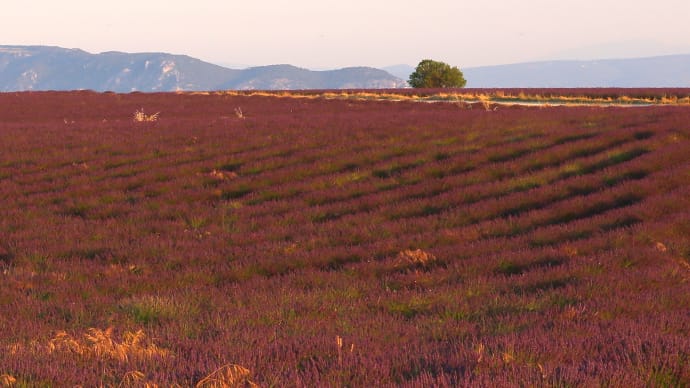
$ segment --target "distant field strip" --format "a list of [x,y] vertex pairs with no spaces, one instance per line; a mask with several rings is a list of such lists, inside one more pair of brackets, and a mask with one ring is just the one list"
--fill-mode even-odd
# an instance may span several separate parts
[[547,106],[578,106],[639,107],[661,105],[690,105],[690,90],[686,89],[671,90],[669,94],[658,95],[641,93],[636,93],[627,89],[505,89],[456,89],[452,91],[436,90],[411,90],[369,91],[346,90],[338,92],[334,91],[244,91],[208,92],[213,93],[243,96],[272,96],[288,98],[313,98],[376,101],[403,101],[426,102],[449,102],[475,104],[486,109],[490,109],[492,105],[509,105],[542,107]]

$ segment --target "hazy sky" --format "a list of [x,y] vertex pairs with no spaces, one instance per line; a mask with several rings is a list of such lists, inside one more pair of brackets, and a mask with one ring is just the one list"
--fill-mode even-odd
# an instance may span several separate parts
[[53,45],[71,48],[80,48],[93,53],[108,51],[144,52],[157,51],[185,54],[215,63],[257,65],[286,63],[316,69],[363,65],[380,67],[397,64],[416,65],[421,59],[428,58],[444,61],[461,68],[547,59],[594,59],[690,53],[690,0],[559,0],[471,0],[406,0],[388,1],[366,0],[252,0],[228,1],[202,0],[173,2],[169,0],[129,0],[109,1],[79,0],[3,0],[0,9],[0,45]]

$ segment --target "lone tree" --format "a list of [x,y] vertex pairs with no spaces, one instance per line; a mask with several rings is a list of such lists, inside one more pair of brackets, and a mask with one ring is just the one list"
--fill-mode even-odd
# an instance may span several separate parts
[[443,62],[426,59],[420,62],[413,73],[411,74],[408,82],[412,88],[460,88],[465,86],[466,82],[461,71],[457,67],[453,67]]

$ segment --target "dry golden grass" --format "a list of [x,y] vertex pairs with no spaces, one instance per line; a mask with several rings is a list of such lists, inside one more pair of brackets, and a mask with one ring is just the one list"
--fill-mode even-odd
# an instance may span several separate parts
[[655,245],[655,249],[661,252],[665,252],[667,251],[667,247],[661,242],[657,242]]
[[117,386],[120,387],[149,386],[150,384],[145,382],[145,374],[139,371],[128,371],[123,377],[121,383]]
[[[675,258],[673,259],[680,267],[686,271],[690,271],[690,263],[681,257]],[[661,242],[657,242],[654,244],[654,248],[658,251],[664,253],[673,254],[673,253],[669,251],[665,244]],[[687,280],[686,274],[682,274],[683,277]]]
[[8,374],[3,374],[1,375],[0,376],[0,386],[5,387],[9,387],[13,386],[16,382],[16,378]]
[[133,121],[138,122],[154,122],[158,120],[160,112],[150,115],[145,114],[143,107],[139,110],[135,111],[133,117]]
[[503,89],[490,92],[444,92],[423,96],[412,94],[390,92],[360,91],[330,91],[319,93],[306,93],[298,91],[229,91],[217,92],[215,94],[235,96],[253,96],[308,99],[329,99],[393,101],[444,102],[486,103],[515,104],[526,103],[571,105],[613,105],[656,104],[686,105],[690,103],[690,97],[679,98],[675,96],[657,98],[653,97],[646,98],[623,96],[613,99],[609,97],[575,96],[548,96],[537,94],[529,94],[522,91],[516,94],[511,94]]
[[487,100],[481,100],[480,103],[481,103],[483,108],[487,111],[491,110],[491,105],[489,101]]
[[486,351],[486,348],[484,344],[483,343],[479,343],[476,347],[475,351],[477,356],[477,363],[481,363],[484,359]]
[[251,387],[257,387],[259,386],[250,380],[251,373],[248,369],[236,364],[227,364],[218,369],[200,381],[196,385],[197,388],[228,388]]
[[399,266],[411,266],[426,267],[430,266],[436,262],[437,260],[436,256],[420,249],[413,250],[407,249],[408,250],[401,251],[398,255],[398,260],[397,262]]
[[215,169],[213,169],[209,174],[208,172],[208,176],[213,179],[218,180],[234,179],[238,177],[238,174],[234,172],[230,171],[219,171]]
[[[152,343],[141,330],[134,332],[125,332],[122,337],[122,341],[115,340],[112,328],[102,330],[95,328],[90,328],[80,337],[75,337],[63,331],[58,332],[45,346],[34,343],[24,349],[16,349],[12,354],[22,350],[28,350],[37,353],[47,352],[48,354],[59,352],[77,355],[84,358],[94,360],[111,360],[123,363],[135,359],[152,359],[172,356],[170,352]],[[242,366],[234,364],[228,364],[219,368],[198,382],[195,386],[199,388],[234,388],[245,387],[256,388],[260,386],[252,381],[250,370]],[[133,370],[124,374],[117,388],[134,387],[158,388],[160,385],[147,379],[146,374],[138,370]],[[14,387],[17,383],[17,379],[9,374],[1,374],[0,379],[0,387]],[[181,387],[177,383],[168,387]]]
[[170,355],[169,351],[159,347],[147,338],[142,329],[135,332],[125,332],[119,342],[114,337],[112,327],[105,330],[90,328],[80,338],[76,338],[63,331],[58,332],[48,343],[46,348],[48,353],[59,352],[67,352],[77,354],[85,358],[100,359],[109,359],[126,362],[133,358],[142,359],[162,358]]

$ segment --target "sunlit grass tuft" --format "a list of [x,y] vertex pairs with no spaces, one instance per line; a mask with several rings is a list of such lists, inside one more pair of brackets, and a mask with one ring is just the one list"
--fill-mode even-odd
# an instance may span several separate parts
[[242,366],[234,364],[228,364],[221,367],[201,380],[196,385],[197,388],[224,388],[247,387],[257,387],[259,386],[250,380],[251,373],[250,370]]
[[131,359],[153,359],[169,357],[171,352],[156,345],[144,334],[143,329],[135,332],[126,331],[119,342],[115,336],[112,327],[107,329],[90,328],[80,337],[73,336],[64,331],[60,331],[48,342],[46,349],[48,353],[72,353],[88,359],[108,359],[126,363]]
[[133,119],[134,122],[154,122],[158,120],[160,112],[154,113],[156,114],[151,114],[147,115],[142,107],[141,109],[134,112]]
[[3,387],[10,387],[14,386],[17,380],[12,375],[8,374],[3,374],[1,375],[0,376],[0,386]]

